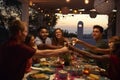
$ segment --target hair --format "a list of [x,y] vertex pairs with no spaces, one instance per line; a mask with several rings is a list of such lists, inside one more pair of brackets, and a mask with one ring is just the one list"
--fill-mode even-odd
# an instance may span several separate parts
[[95,28],[99,29],[100,32],[103,33],[103,29],[104,30],[102,26],[98,25],[94,25],[93,28],[94,30]]
[[114,46],[113,54],[118,55],[116,56],[120,57],[120,40],[115,42],[114,41],[114,45],[113,48]]
[[39,27],[37,31],[37,32],[38,37],[43,41],[41,42],[45,43],[45,41],[41,35],[39,33],[43,30],[41,29],[46,29],[46,30],[48,34],[49,37],[49,32],[47,28],[45,27]]
[[57,30],[60,30],[62,32],[62,36],[64,36],[63,31],[61,28],[56,28],[53,32],[53,37],[56,38],[56,35],[55,34]]
[[57,28],[54,30],[54,34],[55,36],[55,32],[58,30],[60,30],[62,33],[63,36],[63,30],[61,28]]
[[109,38],[109,42],[110,41],[114,42],[113,49],[114,47],[113,51],[113,55],[114,54],[120,57],[120,36],[111,36],[113,37]]
[[14,20],[14,21],[10,23],[9,28],[9,32],[10,30],[11,35],[16,35],[19,31],[23,31],[24,30],[24,26],[27,25],[25,23],[19,20]]
[[43,29],[49,30],[45,27],[39,27],[37,30],[37,32],[39,32]]
[[63,30],[60,28],[56,28],[53,33],[53,39],[52,40],[54,41],[53,44],[56,45],[58,44],[58,39],[56,37],[55,32],[58,30],[60,30],[62,33],[63,38],[61,40],[59,44],[62,45],[64,45],[65,39],[64,41],[64,37]]
[[24,43],[28,45],[29,45],[29,43],[33,35],[32,34],[28,34],[26,37],[25,42]]
[[120,41],[120,36],[113,36],[109,38],[109,41],[116,42],[116,41]]
[[0,20],[0,25],[5,26],[4,22]]

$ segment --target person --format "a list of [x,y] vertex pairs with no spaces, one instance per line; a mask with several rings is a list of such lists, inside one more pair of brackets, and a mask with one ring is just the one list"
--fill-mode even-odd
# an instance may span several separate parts
[[49,33],[46,27],[40,27],[38,30],[38,35],[35,39],[35,42],[38,47],[39,45],[44,43],[45,44],[52,44],[51,39],[48,37]]
[[48,37],[49,33],[46,27],[40,27],[38,30],[38,35],[35,39],[35,43],[38,47],[38,49],[56,49],[61,47],[55,46],[53,46],[52,43],[51,39]]
[[[28,34],[26,38],[24,43],[26,44],[32,48],[37,49],[37,45],[35,45],[35,39],[34,35],[30,34]],[[33,63],[32,59],[33,61],[32,57],[28,59],[27,62],[26,66],[25,73],[27,73],[31,71],[32,61]]]
[[70,42],[68,38],[64,37],[64,35],[62,29],[58,28],[56,28],[53,33],[52,44],[58,46],[64,46],[65,44]]
[[[108,48],[108,45],[107,42],[103,39],[103,30],[104,30],[102,26],[96,25],[93,26],[93,32],[92,32],[92,36],[94,40],[96,41],[96,45],[95,46],[104,49]],[[96,54],[99,54],[99,53],[96,53]],[[100,54],[101,54],[101,53]]]
[[85,47],[89,48],[90,49],[94,52],[102,52],[103,54],[107,54],[111,52],[112,46],[110,45],[112,45],[114,44],[110,42],[118,41],[120,38],[120,37],[116,36],[112,36],[114,37],[109,38],[108,42],[110,43],[108,44],[109,46],[108,48],[104,49],[97,47],[88,43],[77,38],[72,38],[72,42],[73,41],[76,43],[74,44],[79,44],[84,46]]
[[[47,37],[49,36],[49,32],[47,28],[45,27],[40,27],[39,29],[38,27],[37,33],[38,31],[38,36],[36,36],[35,40],[35,44],[39,47],[37,48],[41,50],[50,49],[55,49],[60,48],[60,47],[52,45],[52,43],[51,38]],[[36,63],[38,63],[42,60],[40,59],[44,59],[36,56],[33,58],[33,62]],[[50,57],[48,58],[43,58],[46,60],[50,60],[48,59],[52,57]]]
[[[106,42],[103,38],[103,30],[104,30],[102,26],[98,25],[94,25],[93,28],[92,36],[95,41],[95,46],[99,48],[105,49],[109,47],[108,46],[107,41]],[[107,69],[108,65],[107,64],[109,63],[105,62],[100,62],[96,60],[94,60],[95,64],[96,64],[100,67],[106,69]],[[87,49],[85,50],[94,54],[100,55],[104,55],[103,54],[102,52],[93,52],[92,49]],[[91,62],[91,59],[90,60]],[[93,61],[93,60],[92,59],[92,61]]]
[[0,45],[1,45],[8,40],[9,36],[9,31],[5,26],[5,21],[1,20],[0,21]]
[[83,41],[77,39],[79,43],[80,44],[81,44],[93,50],[94,52],[94,50],[97,51],[103,52],[107,52],[109,53],[105,53],[102,55],[93,54],[89,52],[85,51],[75,48],[74,47],[74,51],[79,52],[77,53],[84,55],[82,56],[86,56],[92,58],[96,60],[98,60],[102,62],[107,61],[109,62],[109,66],[106,72],[107,72],[107,75],[105,75],[111,79],[109,80],[119,80],[120,65],[120,48],[119,50],[120,46],[120,37],[118,36],[114,36],[108,39],[109,43],[108,41],[109,47],[109,49],[102,49],[87,43]]
[[[68,38],[64,37],[62,29],[58,28],[56,28],[53,33],[52,44],[53,45],[58,46],[62,46],[62,47],[67,45],[65,44],[68,44],[70,42]],[[69,54],[65,54],[67,55],[64,54],[62,55],[59,56],[60,61],[62,59],[65,61],[64,64],[66,66],[70,65],[70,59],[71,55]]]
[[[34,59],[33,61],[34,57],[29,58],[26,62],[26,65],[25,72],[24,76],[22,80],[26,80],[26,78],[31,71],[32,71],[31,67],[35,60]],[[26,37],[25,42],[24,43],[32,48],[33,48],[37,49],[37,45],[35,45],[35,39],[34,35],[30,34],[29,33]]]
[[51,50],[48,49],[44,50],[40,50],[32,48],[24,43],[25,40],[27,35],[28,35],[28,29],[27,25],[23,22],[19,20],[17,20],[13,21],[10,25],[9,28],[11,35],[10,39],[0,47],[0,78],[3,80],[22,80],[23,77],[25,72],[26,65],[26,61],[30,58],[35,55],[43,57],[56,56],[58,55],[69,51],[67,47],[63,47],[59,49]]

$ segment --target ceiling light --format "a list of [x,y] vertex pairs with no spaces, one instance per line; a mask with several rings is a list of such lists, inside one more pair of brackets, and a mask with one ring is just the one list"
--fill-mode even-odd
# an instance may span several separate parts
[[82,14],[82,12],[79,12],[79,14]]
[[29,4],[31,7],[33,5],[32,1],[30,1]]
[[41,10],[41,13],[43,13],[43,10]]
[[32,6],[35,6],[35,4],[32,4]]
[[77,11],[85,11],[85,9],[80,9]]
[[89,0],[84,0],[85,4],[88,4],[89,2]]
[[66,2],[70,2],[70,0],[66,0]]
[[113,9],[112,12],[117,12],[117,10]]
[[61,9],[59,8],[57,9],[55,9],[59,11]]
[[110,1],[107,0],[104,2],[108,3]]
[[72,12],[76,13],[79,11],[75,10]]
[[71,11],[74,9],[69,9]]
[[40,10],[40,7],[37,9]]
[[97,11],[95,9],[91,9],[90,11]]
[[62,13],[62,11],[59,11],[59,13]]

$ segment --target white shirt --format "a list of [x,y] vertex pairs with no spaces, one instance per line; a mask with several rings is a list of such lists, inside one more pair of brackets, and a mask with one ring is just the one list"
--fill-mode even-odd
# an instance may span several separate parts
[[[38,37],[36,37],[35,40],[35,44],[38,45],[43,44],[42,40]],[[50,38],[48,36],[45,41],[45,44],[52,44],[52,42]]]

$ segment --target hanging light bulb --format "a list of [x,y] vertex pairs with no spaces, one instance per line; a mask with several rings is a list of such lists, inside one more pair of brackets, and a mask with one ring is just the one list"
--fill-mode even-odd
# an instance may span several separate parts
[[110,1],[107,0],[104,2],[108,3]]
[[70,0],[66,0],[66,2],[70,2]]
[[29,5],[32,6],[33,4],[31,0],[30,0]]
[[78,10],[74,10],[73,13],[78,13]]
[[84,0],[85,4],[88,4],[89,2],[89,0]]

